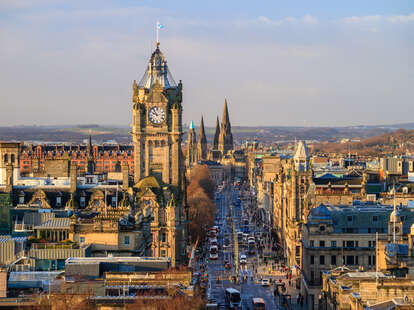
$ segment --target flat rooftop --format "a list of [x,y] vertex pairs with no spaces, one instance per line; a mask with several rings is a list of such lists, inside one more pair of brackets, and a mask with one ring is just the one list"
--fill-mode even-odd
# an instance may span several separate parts
[[73,257],[66,259],[65,264],[88,264],[109,263],[170,263],[172,259],[165,257]]

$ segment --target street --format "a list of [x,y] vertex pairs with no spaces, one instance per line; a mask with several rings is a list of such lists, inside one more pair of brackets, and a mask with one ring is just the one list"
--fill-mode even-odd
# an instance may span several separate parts
[[[300,309],[297,299],[299,291],[293,288],[293,278],[291,287],[285,271],[275,270],[276,266],[270,262],[266,264],[259,253],[271,253],[270,236],[264,230],[261,224],[255,222],[248,205],[248,201],[241,199],[240,191],[232,186],[227,186],[222,190],[216,193],[217,214],[216,223],[218,227],[217,240],[219,248],[217,259],[211,259],[209,252],[210,247],[208,239],[204,246],[204,258],[199,259],[199,266],[207,266],[208,282],[206,290],[207,300],[216,303],[224,308],[226,304],[224,291],[228,288],[234,288],[240,292],[242,304],[242,309],[252,309],[252,298],[263,298],[267,309]],[[254,248],[250,244],[253,239],[256,235],[255,241],[257,245],[253,251],[248,249]],[[285,296],[274,296],[274,291],[277,285],[279,293]],[[247,257],[246,264],[239,261],[243,254]],[[269,283],[265,286],[262,285],[262,279],[268,279]],[[249,236],[249,248],[245,238],[247,234]],[[228,269],[225,269],[225,263],[229,263]],[[237,271],[235,266],[239,266]],[[243,232],[244,236],[240,238]]]

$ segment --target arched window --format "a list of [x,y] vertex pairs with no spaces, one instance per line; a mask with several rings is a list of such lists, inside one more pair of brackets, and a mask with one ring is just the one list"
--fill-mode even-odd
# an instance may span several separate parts
[[11,163],[14,164],[15,160],[15,155],[13,154],[11,154]]
[[8,163],[8,154],[4,154],[4,163]]

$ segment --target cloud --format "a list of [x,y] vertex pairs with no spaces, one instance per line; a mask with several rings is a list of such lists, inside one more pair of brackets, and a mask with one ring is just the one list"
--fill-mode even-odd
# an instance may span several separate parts
[[402,23],[413,22],[414,20],[414,13],[407,15],[397,15],[389,17],[388,18],[387,20],[391,22],[398,23]]
[[353,16],[342,18],[341,21],[347,24],[355,24],[366,23],[381,22],[402,23],[414,22],[414,13],[412,13],[408,15],[377,15],[357,16]]
[[302,24],[307,25],[314,25],[319,23],[318,19],[310,14],[307,14],[302,17],[296,17],[290,16],[280,19],[273,19],[266,16],[260,16],[254,19],[252,19],[241,21],[236,22],[236,24],[241,25],[265,25],[269,26],[278,27],[284,25]]
[[311,15],[306,15],[301,19],[304,24],[308,24],[313,25],[318,24],[318,19]]

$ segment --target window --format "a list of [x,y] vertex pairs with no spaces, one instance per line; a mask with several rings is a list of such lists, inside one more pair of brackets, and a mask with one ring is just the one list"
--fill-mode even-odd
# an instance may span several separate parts
[[296,256],[300,256],[300,246],[296,246],[296,251],[295,249],[296,255]]
[[331,241],[331,247],[336,247],[337,246],[336,241]]
[[346,241],[346,247],[350,248],[348,247],[354,247],[354,241]]
[[352,222],[353,220],[353,216],[351,215],[352,216],[347,216],[347,220],[348,222]]
[[85,237],[80,237],[79,240],[80,243],[84,243],[85,241]]
[[13,154],[11,154],[11,163],[13,164],[15,161],[15,155]]
[[111,203],[112,207],[116,207],[116,196],[113,196],[112,198],[112,202]]
[[336,255],[332,255],[331,258],[331,265],[336,265],[337,263],[337,259]]
[[319,242],[319,246],[321,247],[325,247],[325,241],[321,240]]
[[164,257],[166,256],[166,250],[161,250],[161,256]]
[[319,229],[321,232],[325,231],[325,226],[321,225],[319,228]]
[[20,196],[19,199],[19,204],[24,204],[24,196]]
[[5,154],[4,157],[4,163],[8,163],[8,154]]
[[314,240],[310,240],[310,247],[314,247]]
[[372,262],[370,254],[368,257],[368,265],[372,265]]
[[310,257],[310,264],[313,265],[314,263],[314,257],[312,254]]
[[354,265],[354,256],[350,255],[346,256],[346,265]]
[[161,236],[161,242],[166,242],[166,233],[162,233]]
[[355,264],[358,265],[359,264],[358,260],[360,260],[358,258],[360,257],[356,256],[355,257]]
[[85,197],[80,197],[80,205],[81,207],[85,207]]
[[376,265],[376,256],[374,256],[376,255],[372,256],[372,264],[375,265]]
[[374,221],[372,222],[377,222],[378,220],[378,216],[373,216],[372,220]]
[[359,245],[359,241],[355,241],[355,247],[358,247]]
[[320,257],[320,265],[324,265],[325,263],[325,257],[326,256],[322,255]]
[[60,197],[56,197],[56,206],[59,207],[61,206],[62,202],[62,198]]
[[130,236],[124,236],[124,245],[130,245]]

